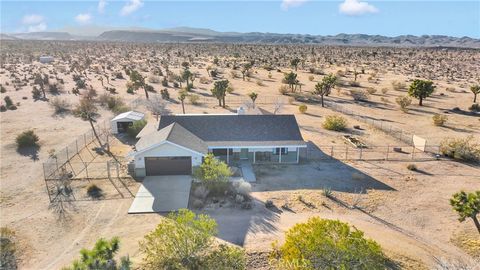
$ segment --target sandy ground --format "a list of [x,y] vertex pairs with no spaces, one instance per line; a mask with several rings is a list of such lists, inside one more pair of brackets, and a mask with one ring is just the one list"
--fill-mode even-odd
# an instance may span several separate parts
[[[449,196],[462,189],[469,190],[480,190],[479,168],[448,161],[434,161],[416,162],[406,161],[363,161],[351,162],[329,161],[308,162],[296,168],[257,168],[258,183],[254,187],[252,195],[257,201],[253,210],[227,209],[210,209],[204,210],[216,219],[219,225],[219,238],[245,247],[248,252],[268,252],[273,241],[282,240],[283,232],[295,224],[314,216],[341,220],[350,223],[381,244],[387,254],[398,261],[402,267],[409,269],[433,266],[434,256],[462,260],[470,259],[466,252],[454,245],[452,239],[458,234],[475,232],[471,221],[460,223],[448,203]],[[49,149],[60,149],[72,142],[72,138],[90,129],[88,123],[70,115],[56,116],[46,101],[32,101],[31,94],[32,85],[28,85],[17,91],[4,83],[10,81],[10,72],[2,67],[0,79],[8,91],[0,97],[7,95],[20,104],[17,110],[0,113],[1,137],[1,226],[7,226],[15,230],[19,239],[20,269],[58,269],[72,261],[82,247],[91,247],[98,238],[117,236],[122,240],[120,254],[129,254],[134,262],[140,262],[139,242],[164,216],[155,214],[145,215],[127,215],[132,198],[119,198],[107,182],[100,184],[113,193],[108,200],[74,202],[67,222],[60,222],[50,208],[42,174],[42,161],[47,160]],[[447,127],[434,127],[431,120],[432,114],[456,107],[466,110],[474,96],[467,90],[469,79],[455,81],[437,80],[438,88],[433,97],[427,99],[423,107],[414,104],[408,114],[401,113],[394,101],[395,97],[406,93],[391,89],[391,81],[407,81],[413,77],[397,70],[377,72],[378,83],[370,83],[367,79],[372,70],[367,68],[365,75],[360,75],[358,80],[362,86],[371,86],[377,89],[369,104],[354,102],[346,93],[349,88],[340,87],[340,91],[334,90],[328,100],[336,102],[359,113],[387,121],[393,125],[426,138],[429,143],[436,144],[446,136],[479,136],[478,116],[448,113]],[[321,126],[325,116],[335,113],[316,104],[308,104],[307,114],[298,114],[298,102],[285,103],[280,113],[295,113],[305,140],[314,143],[323,150],[333,146],[346,147],[341,135],[353,133],[370,146],[405,145],[386,134],[348,117],[349,129],[344,133],[326,131]],[[233,79],[229,74],[231,68],[219,67],[222,76],[229,79],[234,88],[233,96],[245,97],[251,91],[259,92],[259,103],[262,97],[278,98],[283,72],[269,71],[255,67],[250,81],[243,81],[241,77]],[[41,147],[37,153],[18,153],[14,145],[15,135],[29,128],[33,128],[40,138]],[[357,196],[355,192],[364,191],[360,205],[364,211],[354,210],[322,197],[322,187],[330,187],[340,201],[350,205]],[[211,104],[190,105],[187,99],[186,113],[230,113],[236,109],[237,104],[225,109]],[[126,93],[126,80],[110,80],[110,87],[116,87],[118,95],[128,102],[145,96],[141,89],[134,96]],[[201,56],[191,68],[200,77],[209,78],[206,69],[213,57]],[[309,81],[310,74],[301,68],[298,72],[303,91],[310,91],[322,76],[314,74],[314,81]],[[65,91],[60,96],[75,104],[79,98],[70,93],[73,83],[71,75],[58,74],[65,80]],[[263,201],[272,199],[279,208],[287,201],[293,211],[274,212],[263,207]],[[177,100],[178,89],[172,88],[170,83],[169,92],[173,101],[166,107],[173,113],[181,113],[181,106]],[[209,95],[213,83],[203,84],[196,79],[194,92],[202,96]],[[87,81],[101,94],[103,90],[95,72],[90,68]],[[323,67],[328,73],[346,69],[346,65],[338,64]],[[421,173],[412,173],[405,168],[410,163],[415,163]],[[111,117],[112,113],[102,108],[100,121]],[[311,209],[297,199],[299,195],[316,207]],[[263,109],[273,112],[274,104],[258,104]],[[176,61],[169,69],[177,73],[181,69]],[[157,92],[164,88],[159,84],[152,84]],[[44,71],[53,70],[53,66],[40,66]],[[353,125],[362,125],[362,131],[352,129]],[[445,87],[455,87],[455,92],[446,92]],[[345,80],[353,80],[353,74],[347,73]],[[389,87],[387,94],[382,94],[380,88]],[[133,194],[139,184],[132,184]],[[125,154],[127,146],[118,151]],[[385,105],[381,98],[390,100]],[[121,58],[118,65],[127,61]],[[263,86],[257,84],[261,79]]]

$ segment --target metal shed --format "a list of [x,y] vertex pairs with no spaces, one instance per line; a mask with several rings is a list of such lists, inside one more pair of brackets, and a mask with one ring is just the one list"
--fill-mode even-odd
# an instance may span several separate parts
[[114,118],[111,121],[111,125],[112,133],[115,134],[122,133],[126,132],[129,126],[133,125],[133,122],[141,120],[143,120],[145,116],[143,113],[134,111],[127,111],[129,112],[122,113],[118,115]]

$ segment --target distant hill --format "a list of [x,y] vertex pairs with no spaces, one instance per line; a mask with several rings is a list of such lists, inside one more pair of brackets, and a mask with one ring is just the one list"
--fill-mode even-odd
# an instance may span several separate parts
[[[57,40],[92,40],[126,42],[157,42],[161,43],[188,42],[208,42],[231,43],[276,44],[307,44],[330,45],[369,46],[423,47],[451,47],[480,48],[480,39],[465,37],[460,38],[440,35],[425,35],[421,36],[405,35],[394,37],[389,37],[378,35],[354,34],[341,34],[325,36],[300,34],[284,34],[252,32],[248,33],[228,32],[220,32],[209,29],[185,27],[170,28],[157,30],[144,29],[140,28],[125,28],[125,29],[102,27],[97,27],[89,29],[71,28],[69,32],[46,32],[11,34],[9,36],[22,39]],[[84,31],[91,33],[97,33],[102,29],[108,29],[97,36],[86,36]]]
[[10,36],[6,34],[0,33],[0,40],[15,40],[19,39],[12,36]]

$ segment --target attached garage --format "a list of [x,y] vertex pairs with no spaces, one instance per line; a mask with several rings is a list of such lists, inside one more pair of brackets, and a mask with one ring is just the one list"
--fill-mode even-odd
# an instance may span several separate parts
[[146,176],[165,175],[190,175],[192,172],[192,165],[191,156],[176,156],[174,157],[145,157],[145,162]]

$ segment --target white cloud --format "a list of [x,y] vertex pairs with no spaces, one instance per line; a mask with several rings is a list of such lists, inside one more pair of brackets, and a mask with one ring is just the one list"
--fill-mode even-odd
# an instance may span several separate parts
[[347,15],[354,16],[366,14],[371,13],[377,13],[379,10],[374,6],[366,2],[363,2],[359,0],[346,0],[339,5],[339,12]]
[[78,14],[75,18],[75,21],[81,24],[87,24],[91,22],[92,16],[90,14],[86,13],[82,14]]
[[45,23],[45,19],[43,16],[36,14],[28,14],[30,15],[25,15],[22,19],[22,24],[27,27],[26,28],[28,32],[38,32],[45,31],[47,28],[47,24]]
[[104,13],[105,8],[107,4],[106,0],[99,0],[98,5],[98,7],[97,8],[99,13]]
[[41,23],[34,25],[32,25],[28,26],[28,32],[41,32],[46,30],[47,28],[47,24],[45,22],[41,22]]
[[120,14],[123,16],[129,15],[137,10],[141,7],[143,6],[143,4],[142,0],[129,0],[122,8]]
[[306,2],[308,1],[306,0],[283,0],[281,4],[281,7],[283,10],[287,10],[292,7],[296,7],[300,6]]

